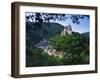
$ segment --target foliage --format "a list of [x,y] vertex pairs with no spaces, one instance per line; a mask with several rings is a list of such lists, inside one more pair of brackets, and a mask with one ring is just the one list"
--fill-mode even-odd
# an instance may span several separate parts
[[60,65],[62,64],[62,60],[64,59],[58,58],[60,57],[50,56],[41,49],[36,48],[38,49],[35,48],[31,49],[27,48],[26,51],[26,56],[27,54],[26,59],[26,67],[40,66],[47,66]]
[[89,63],[89,39],[88,38],[81,35],[69,35],[63,36],[58,35],[54,36],[54,37],[50,39],[50,43],[49,44],[55,49],[59,51],[63,51],[64,53],[64,64],[78,64]]
[[34,46],[36,44],[41,40],[44,38],[48,40],[49,38],[55,35],[60,33],[63,29],[63,26],[57,23],[50,23],[50,26],[46,26],[49,24],[45,22],[43,23],[43,27],[40,28],[40,27],[37,23],[33,22],[27,22],[26,25],[26,44],[31,45],[29,46]]
[[[89,33],[80,34],[78,33],[72,32],[72,35],[68,35],[62,36],[60,34],[63,29],[63,26],[57,23],[50,23],[50,24],[49,26],[48,22],[46,22],[41,23],[42,24],[42,28],[40,25],[39,27],[40,23],[31,22],[26,22],[26,67],[42,66],[46,66],[63,65],[67,65],[84,64],[88,64],[89,62]],[[51,46],[55,49],[60,52],[60,51],[63,52],[62,57],[62,58],[57,57],[53,56],[49,56],[47,52],[46,54],[42,49],[36,48],[35,49],[34,45],[40,42],[43,38],[44,38],[49,41],[49,45]]]
[[26,64],[27,67],[40,66],[47,66],[62,65],[68,65],[83,64],[88,64],[89,62],[89,42],[86,37],[79,35],[75,36],[77,35],[71,35],[63,36],[57,35],[53,37],[50,40],[50,45],[51,45],[56,49],[59,51],[63,51],[64,53],[62,58],[57,57],[53,56],[50,56],[41,49],[37,48],[32,48],[27,45],[26,52],[26,62],[27,66]]
[[[26,16],[26,20],[28,23],[29,19],[34,20],[36,20],[33,22],[37,22],[41,27],[43,25],[40,25],[44,22],[46,22],[50,23],[50,21],[65,21],[67,19],[71,19],[72,21],[72,23],[80,24],[80,19],[84,19],[82,18],[86,17],[90,18],[89,17],[88,15],[81,15],[77,14],[79,15],[75,14],[67,14],[67,17],[66,14],[62,14],[48,13],[33,13],[30,15]],[[27,14],[29,14],[28,12]]]
[[78,15],[72,14],[70,17],[73,23],[80,24],[80,19],[84,19],[82,18],[87,17],[89,18],[89,16],[87,15]]

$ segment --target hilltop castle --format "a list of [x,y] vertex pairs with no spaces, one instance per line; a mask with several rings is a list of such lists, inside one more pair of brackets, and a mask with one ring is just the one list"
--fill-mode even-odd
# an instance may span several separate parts
[[69,25],[64,27],[63,32],[62,30],[61,35],[66,35],[67,34],[71,35],[72,33],[72,28],[70,24]]

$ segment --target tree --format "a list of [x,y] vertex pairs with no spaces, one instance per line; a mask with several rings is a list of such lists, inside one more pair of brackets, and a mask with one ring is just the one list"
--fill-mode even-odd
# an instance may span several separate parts
[[[50,23],[50,21],[58,21],[56,20],[61,21],[65,21],[67,19],[71,19],[73,23],[80,24],[80,19],[84,19],[82,18],[87,17],[89,18],[89,15],[81,15],[77,14],[79,15],[75,14],[61,14],[47,13],[33,13],[30,15],[26,16],[26,20],[29,21],[29,19],[30,19],[38,23],[43,24],[41,23],[46,22]],[[27,14],[28,14],[28,13],[27,12]]]
[[63,59],[64,64],[70,65],[73,64],[78,64],[89,63],[89,45],[88,38],[85,37],[81,35],[77,35],[73,34],[71,35],[67,35],[63,36],[57,35],[50,39],[50,40],[49,44],[55,49],[59,51],[62,51],[64,56],[64,61]]

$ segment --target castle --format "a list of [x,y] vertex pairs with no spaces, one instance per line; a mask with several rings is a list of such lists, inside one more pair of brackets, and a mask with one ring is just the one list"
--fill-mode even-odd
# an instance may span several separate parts
[[66,35],[67,34],[71,35],[72,33],[72,28],[70,24],[69,25],[64,27],[63,32],[62,30],[61,35]]
[[[44,50],[45,53],[48,53],[48,55],[52,56],[52,55],[56,57],[56,56],[60,58],[64,57],[63,56],[62,54],[65,52],[58,51],[51,46],[49,46],[48,41],[45,39],[44,39],[42,40],[37,44],[35,46],[36,48],[40,48]],[[64,35],[71,35],[72,33],[72,29],[71,25],[68,25],[67,27],[66,25],[61,33],[62,37]]]
[[[62,54],[65,52],[61,52],[54,49],[50,46],[47,47],[43,50],[47,53],[49,54],[47,55],[52,55],[56,56],[60,58],[62,58]],[[61,36],[66,35],[71,35],[72,33],[72,29],[71,25],[68,25],[67,27],[66,25],[61,33]]]

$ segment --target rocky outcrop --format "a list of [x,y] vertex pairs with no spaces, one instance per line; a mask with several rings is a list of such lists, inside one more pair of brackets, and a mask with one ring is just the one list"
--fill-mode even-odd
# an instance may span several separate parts
[[48,47],[44,49],[44,52],[48,53],[48,55],[57,57],[62,58],[63,54],[63,52],[58,51],[53,48],[50,46],[48,46]]
[[49,45],[47,40],[45,39],[41,40],[38,44],[37,43],[34,47],[43,49],[45,53],[46,53],[51,56],[57,56],[61,58],[63,53],[63,52],[58,51],[53,48],[53,47]]

